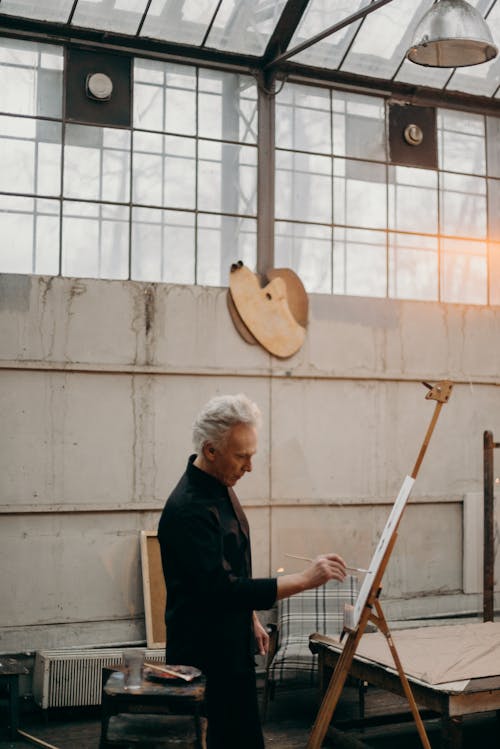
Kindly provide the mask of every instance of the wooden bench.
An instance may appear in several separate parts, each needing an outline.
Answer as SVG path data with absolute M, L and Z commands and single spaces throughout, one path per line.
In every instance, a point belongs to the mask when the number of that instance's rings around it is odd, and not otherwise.
M 110 669 L 103 669 L 102 715 L 100 749 L 187 749 L 206 749 L 206 739 L 207 721 L 202 715 L 205 693 L 205 678 L 201 677 L 190 683 L 180 683 L 154 682 L 143 679 L 141 686 L 135 690 L 126 689 L 124 681 L 124 672 Z

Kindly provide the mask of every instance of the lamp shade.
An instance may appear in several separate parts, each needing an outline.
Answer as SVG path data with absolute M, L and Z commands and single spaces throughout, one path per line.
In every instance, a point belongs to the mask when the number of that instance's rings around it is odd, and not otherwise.
M 461 67 L 479 64 L 495 58 L 498 51 L 486 22 L 477 10 L 464 0 L 438 0 L 425 14 L 416 28 L 412 45 L 407 52 L 407 57 L 413 62 L 424 66 L 445 67 Z

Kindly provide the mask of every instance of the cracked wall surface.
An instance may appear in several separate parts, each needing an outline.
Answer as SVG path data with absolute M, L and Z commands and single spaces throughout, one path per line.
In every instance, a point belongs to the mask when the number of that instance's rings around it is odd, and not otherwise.
M 465 592 L 466 558 L 464 521 L 464 496 L 479 497 L 477 511 L 482 514 L 482 432 L 489 428 L 500 440 L 500 308 L 320 295 L 310 295 L 310 321 L 304 347 L 291 359 L 279 360 L 241 339 L 233 326 L 227 308 L 226 289 L 120 281 L 0 275 L 0 399 L 3 427 L 0 438 L 0 563 L 3 570 L 0 594 L 10 605 L 0 608 L 0 651 L 11 652 L 57 646 L 133 642 L 145 638 L 138 532 L 155 528 L 164 500 L 179 478 L 191 449 L 191 425 L 200 406 L 214 394 L 245 392 L 263 409 L 263 424 L 254 470 L 237 487 L 251 524 L 255 575 L 273 574 L 279 566 L 296 571 L 301 563 L 284 558 L 285 552 L 308 556 L 332 549 L 360 567 L 367 565 L 404 476 L 411 471 L 434 408 L 420 382 L 451 378 L 456 384 L 450 401 L 443 410 L 402 523 L 396 548 L 383 584 L 387 618 L 427 617 L 481 609 L 478 593 Z

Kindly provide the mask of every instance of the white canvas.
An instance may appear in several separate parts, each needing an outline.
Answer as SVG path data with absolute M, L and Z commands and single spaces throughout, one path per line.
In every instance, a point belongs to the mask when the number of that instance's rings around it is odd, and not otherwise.
M 372 586 L 373 581 L 381 563 L 390 540 L 399 522 L 415 481 L 412 477 L 406 476 L 399 492 L 380 538 L 361 587 L 356 601 L 353 607 L 346 607 L 344 614 L 344 625 L 346 629 L 351 630 L 355 629 L 358 625 L 361 614 L 365 605 Z

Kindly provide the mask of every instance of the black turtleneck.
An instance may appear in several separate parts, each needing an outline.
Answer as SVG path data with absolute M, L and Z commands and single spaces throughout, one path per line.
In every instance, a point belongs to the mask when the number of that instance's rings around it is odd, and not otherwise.
M 166 658 L 168 663 L 181 663 L 200 667 L 206 672 L 221 667 L 235 673 L 241 673 L 253 668 L 254 646 L 252 620 L 252 611 L 271 608 L 276 600 L 277 582 L 275 578 L 252 579 L 249 531 L 246 517 L 232 489 L 228 489 L 214 477 L 193 465 L 194 455 L 189 459 L 186 471 L 166 502 L 159 524 L 158 535 L 167 590 L 166 622 L 167 630 Z

